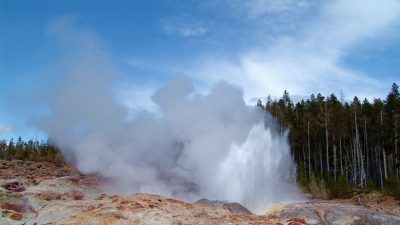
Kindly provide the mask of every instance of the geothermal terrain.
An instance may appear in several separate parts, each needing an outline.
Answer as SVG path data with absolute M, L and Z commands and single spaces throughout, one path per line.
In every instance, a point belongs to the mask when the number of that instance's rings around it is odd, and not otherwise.
M 128 196 L 108 195 L 102 192 L 101 188 L 106 182 L 110 182 L 95 174 L 81 174 L 72 167 L 67 165 L 59 165 L 49 162 L 38 162 L 14 160 L 10 161 L 0 160 L 0 224 L 288 224 L 292 225 L 311 224 L 400 224 L 400 203 L 393 198 L 384 196 L 378 193 L 362 194 L 357 195 L 351 199 L 341 200 L 326 200 L 312 199 L 305 203 L 278 205 L 268 208 L 263 215 L 255 215 L 238 203 L 231 203 L 202 199 L 195 203 L 190 203 L 168 198 L 163 196 L 141 193 Z

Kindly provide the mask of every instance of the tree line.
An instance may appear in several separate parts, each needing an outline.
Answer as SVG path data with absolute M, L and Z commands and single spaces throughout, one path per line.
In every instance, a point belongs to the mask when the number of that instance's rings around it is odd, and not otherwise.
M 47 141 L 48 142 L 40 141 L 42 142 L 31 140 L 27 141 L 23 141 L 20 136 L 16 142 L 12 138 L 8 143 L 4 140 L 0 140 L 0 159 L 9 160 L 17 159 L 18 160 L 44 161 L 49 161 L 59 163 L 63 163 L 63 158 L 59 150 L 53 145 Z
M 308 180 L 315 175 L 330 181 L 337 182 L 339 178 L 344 180 L 356 188 L 364 188 L 371 187 L 384 189 L 385 185 L 390 185 L 394 182 L 398 184 L 400 168 L 399 146 L 400 97 L 398 84 L 394 83 L 386 99 L 375 98 L 371 103 L 368 99 L 361 100 L 355 96 L 351 102 L 344 101 L 343 96 L 339 99 L 333 94 L 327 97 L 320 94 L 312 94 L 309 99 L 293 103 L 287 90 L 279 100 L 272 100 L 269 95 L 265 103 L 258 99 L 257 106 L 270 113 L 276 118 L 281 132 L 289 130 L 289 140 L 293 157 L 297 163 L 300 179 Z M 400 197 L 400 184 L 398 188 Z

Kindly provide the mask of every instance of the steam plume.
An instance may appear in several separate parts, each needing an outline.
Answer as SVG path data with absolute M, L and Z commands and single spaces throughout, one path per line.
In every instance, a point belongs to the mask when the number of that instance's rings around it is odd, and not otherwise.
M 93 46 L 94 41 L 87 35 L 74 41 L 79 46 L 91 46 L 70 56 L 65 64 L 63 85 L 57 86 L 49 99 L 51 116 L 40 122 L 41 127 L 62 150 L 64 154 L 74 159 L 77 168 L 84 173 L 97 172 L 115 181 L 108 191 L 126 194 L 141 192 L 155 193 L 188 200 L 195 200 L 201 197 L 240 202 L 254 211 L 259 211 L 269 204 L 280 201 L 292 201 L 298 199 L 298 192 L 293 180 L 294 170 L 286 135 L 275 134 L 272 119 L 258 109 L 245 105 L 241 89 L 224 82 L 216 83 L 207 94 L 200 94 L 196 92 L 190 80 L 184 78 L 172 80 L 156 90 L 151 99 L 159 108 L 158 114 L 144 110 L 136 111 L 132 117 L 127 116 L 128 109 L 115 100 L 113 88 L 118 84 L 114 74 L 118 74 L 107 55 Z M 87 45 L 88 40 L 92 45 Z

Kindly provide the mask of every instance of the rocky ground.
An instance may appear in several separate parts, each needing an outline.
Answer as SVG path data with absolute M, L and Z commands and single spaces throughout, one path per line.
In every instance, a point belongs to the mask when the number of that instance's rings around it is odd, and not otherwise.
M 383 196 L 379 193 L 361 194 L 351 199 L 326 201 L 322 200 L 312 200 L 306 203 L 285 205 L 277 205 L 268 209 L 265 215 L 254 215 L 240 204 L 202 199 L 196 203 L 188 203 L 160 196 L 141 193 L 129 196 L 112 196 L 102 193 L 99 188 L 105 181 L 95 175 L 82 175 L 71 167 L 66 165 L 60 166 L 48 162 L 12 161 L 0 161 L 0 224 L 178 224 L 283 224 L 287 225 L 320 224 L 400 224 L 400 203 L 391 197 Z

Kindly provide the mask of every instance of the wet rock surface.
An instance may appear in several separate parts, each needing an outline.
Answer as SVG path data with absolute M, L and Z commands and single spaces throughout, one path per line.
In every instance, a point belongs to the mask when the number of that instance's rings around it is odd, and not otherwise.
M 215 200 L 201 199 L 197 201 L 194 203 L 198 204 L 214 206 L 215 207 L 225 209 L 233 213 L 236 213 L 248 215 L 252 215 L 252 212 L 240 204 L 235 202 L 233 203 L 223 201 Z
M 99 190 L 105 180 L 95 174 L 87 175 L 80 174 L 70 166 L 40 162 L 6 161 L 0 161 L 0 224 L 120 224 L 277 224 L 284 225 L 327 224 L 400 224 L 400 207 L 399 202 L 389 197 L 383 196 L 379 193 L 361 194 L 351 199 L 326 201 L 320 200 L 312 200 L 306 203 L 283 205 L 279 204 L 269 209 L 268 214 L 262 215 L 254 215 L 240 204 L 202 199 L 195 203 L 189 203 L 156 195 L 145 194 L 141 193 L 129 196 L 108 195 Z

